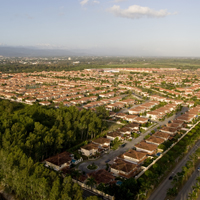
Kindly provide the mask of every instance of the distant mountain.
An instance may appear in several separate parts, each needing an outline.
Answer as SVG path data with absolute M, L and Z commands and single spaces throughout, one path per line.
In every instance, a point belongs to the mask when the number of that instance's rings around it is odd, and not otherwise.
M 84 56 L 88 55 L 87 53 L 85 54 L 79 51 L 75 52 L 72 52 L 68 50 L 60 49 L 42 49 L 23 47 L 14 47 L 0 46 L 0 55 L 8 57 L 43 57 L 60 56 Z

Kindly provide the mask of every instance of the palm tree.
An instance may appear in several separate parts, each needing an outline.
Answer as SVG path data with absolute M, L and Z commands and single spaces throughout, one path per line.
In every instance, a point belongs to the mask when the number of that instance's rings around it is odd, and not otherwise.
M 136 196 L 137 196 L 137 200 L 141 199 L 139 198 L 144 199 L 146 197 L 146 193 L 145 193 L 141 190 L 139 190 L 139 191 Z
M 193 192 L 197 193 L 196 194 L 196 196 L 197 196 L 199 189 L 200 188 L 198 184 L 195 185 L 191 188 L 193 188 Z
M 78 170 L 74 169 L 71 171 L 71 176 L 75 178 L 77 180 L 80 178 L 81 174 L 82 173 Z
M 94 188 L 94 186 L 96 183 L 96 182 L 94 178 L 94 177 L 91 176 L 91 177 L 87 179 L 86 185 L 91 186 L 91 188 L 91 190 L 93 186 Z
M 193 200 L 196 199 L 197 195 L 196 196 L 196 192 L 192 191 L 194 192 L 188 194 L 189 200 Z
M 200 176 L 196 178 L 197 182 L 200 183 Z
M 104 191 L 105 187 L 105 184 L 104 183 L 100 183 L 97 187 L 98 190 L 103 191 Z
M 148 190 L 152 189 L 151 184 L 151 182 L 146 180 L 147 181 L 142 182 L 141 186 L 142 190 L 146 191 L 144 192 L 147 193 L 148 191 Z
M 178 193 L 177 188 L 173 187 L 174 188 L 169 188 L 167 192 L 167 195 L 172 196 L 176 196 Z
M 171 183 L 171 184 L 176 186 L 179 182 L 179 177 L 178 179 L 177 173 L 173 178 L 172 182 Z

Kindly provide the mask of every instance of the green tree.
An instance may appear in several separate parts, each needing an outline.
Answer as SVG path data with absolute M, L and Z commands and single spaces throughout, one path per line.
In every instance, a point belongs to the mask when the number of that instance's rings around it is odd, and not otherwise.
M 91 176 L 91 177 L 87 179 L 86 185 L 90 186 L 92 188 L 95 186 L 96 182 L 94 178 L 94 177 Z

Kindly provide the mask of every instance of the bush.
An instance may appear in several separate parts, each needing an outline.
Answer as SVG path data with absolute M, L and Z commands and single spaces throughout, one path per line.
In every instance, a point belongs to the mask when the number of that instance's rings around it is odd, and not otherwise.
M 147 135 L 143 138 L 145 139 L 148 139 L 151 135 Z
M 96 166 L 93 162 L 92 164 L 87 166 L 88 169 L 93 170 L 97 169 L 98 168 L 97 165 Z

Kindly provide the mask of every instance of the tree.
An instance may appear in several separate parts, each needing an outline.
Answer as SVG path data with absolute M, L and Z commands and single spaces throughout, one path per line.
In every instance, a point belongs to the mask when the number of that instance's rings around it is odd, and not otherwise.
M 175 196 L 179 193 L 178 192 L 177 188 L 173 187 L 174 188 L 169 188 L 167 191 L 167 195 L 171 196 Z
M 98 200 L 100 199 L 96 196 L 89 196 L 91 197 L 87 197 L 86 200 Z
M 94 186 L 96 183 L 95 179 L 93 179 L 95 178 L 91 176 L 91 177 L 87 179 L 86 185 L 90 186 L 91 188 L 94 187 Z
M 100 183 L 97 187 L 98 190 L 103 191 L 104 191 L 105 187 L 105 184 L 104 183 Z
M 195 191 L 192 191 L 192 192 L 188 194 L 188 196 L 189 200 L 195 200 L 197 197 L 197 195 Z
M 71 176 L 78 180 L 80 178 L 81 174 L 82 174 L 79 170 L 73 169 L 71 172 Z
M 74 183 L 72 188 L 73 196 L 73 200 L 82 200 L 83 191 L 81 190 L 79 185 L 76 183 Z
M 144 199 L 146 197 L 146 193 L 145 193 L 141 190 L 140 189 L 137 195 L 136 194 L 137 200 Z

